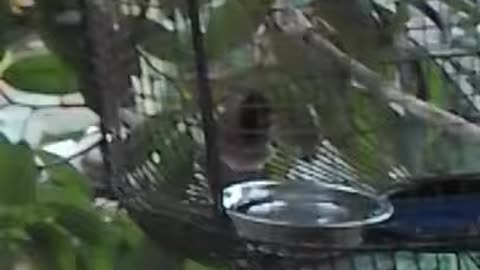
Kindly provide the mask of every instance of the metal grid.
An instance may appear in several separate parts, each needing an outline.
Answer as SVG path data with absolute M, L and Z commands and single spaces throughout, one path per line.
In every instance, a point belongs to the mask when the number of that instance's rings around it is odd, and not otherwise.
M 199 29 L 214 8 L 201 9 L 203 16 L 198 16 L 199 10 L 197 1 L 192 0 L 184 5 L 166 1 L 164 6 L 148 1 L 119 1 L 106 9 L 116 16 L 149 16 L 165 22 L 156 32 L 158 38 L 167 38 L 175 44 L 159 52 L 152 51 L 147 41 L 136 44 L 140 71 L 131 77 L 130 85 L 116 84 L 118 77 L 125 77 L 118 68 L 124 59 L 122 47 L 114 44 L 127 41 L 114 39 L 113 45 L 105 41 L 97 23 L 87 24 L 91 47 L 96 51 L 92 75 L 103 93 L 105 133 L 108 143 L 104 153 L 111 164 L 112 187 L 122 203 L 150 236 L 163 245 L 170 245 L 194 258 L 226 261 L 239 268 L 307 269 L 444 269 L 445 260 L 451 269 L 478 269 L 478 224 L 472 224 L 468 233 L 448 238 L 432 237 L 416 228 L 412 238 L 391 234 L 396 222 L 366 228 L 365 244 L 355 249 L 339 247 L 275 246 L 263 243 L 245 243 L 214 208 L 218 196 L 224 178 L 239 179 L 257 176 L 294 180 L 334 181 L 387 194 L 398 188 L 410 187 L 415 191 L 418 183 L 427 183 L 425 176 L 433 183 L 426 188 L 429 192 L 410 192 L 407 198 L 434 197 L 448 200 L 452 194 L 452 188 L 441 189 L 441 175 L 456 186 L 457 195 L 465 195 L 467 190 L 476 198 L 480 189 L 474 184 L 477 174 L 457 176 L 458 171 L 441 163 L 440 154 L 413 160 L 396 156 L 394 148 L 412 138 L 405 136 L 398 140 L 395 134 L 422 126 L 416 121 L 399 118 L 421 109 L 425 110 L 422 120 L 435 124 L 425 130 L 432 136 L 452 138 L 460 134 L 460 145 L 469 140 L 459 130 L 473 128 L 449 112 L 474 122 L 478 115 L 475 79 L 478 75 L 478 48 L 463 48 L 455 43 L 455 31 L 469 23 L 476 27 L 476 22 L 463 19 L 464 15 L 428 0 L 444 21 L 443 29 L 418 14 L 409 20 L 404 43 L 416 47 L 414 53 L 381 56 L 370 63 L 377 71 L 417 67 L 424 77 L 439 76 L 440 80 L 426 88 L 441 88 L 453 97 L 446 103 L 436 104 L 447 113 L 441 113 L 421 104 L 432 102 L 418 73 L 414 81 L 407 73 L 397 72 L 393 87 L 404 91 L 419 100 L 414 104 L 402 99 L 402 93 L 377 92 L 378 85 L 370 72 L 361 73 L 364 67 L 342 54 L 342 41 L 312 15 L 312 9 L 271 6 L 253 34 L 252 41 L 238 52 L 247 66 L 254 65 L 258 72 L 248 76 L 241 72 L 221 78 L 232 70 L 234 55 L 215 63 L 205 45 L 208 34 L 202 35 Z M 284 136 L 271 143 L 275 150 L 261 170 L 250 169 L 239 172 L 222 166 L 229 143 L 235 141 L 227 135 L 242 134 L 244 142 L 252 138 L 260 139 L 268 133 L 265 129 L 231 127 L 222 122 L 222 112 L 236 106 L 242 97 L 270 101 L 242 108 L 258 121 L 260 110 L 269 116 L 253 125 L 270 127 L 282 117 L 291 117 L 286 125 L 275 126 L 274 131 Z M 270 73 L 269 66 L 273 61 L 268 51 L 276 43 L 288 42 L 291 47 L 278 48 L 276 57 L 295 64 L 302 63 L 308 67 L 300 70 L 285 67 Z M 346 106 L 343 101 L 371 99 L 369 105 L 378 107 L 358 119 L 352 116 L 363 113 Z M 134 92 L 135 104 L 121 104 L 118 98 L 123 92 Z M 224 89 L 235 89 L 241 97 L 229 102 L 229 93 Z M 220 238 L 207 248 L 202 244 L 192 244 L 189 238 L 203 244 L 213 238 Z M 314 141 L 305 146 L 287 140 L 291 138 Z M 271 30 L 277 39 L 273 42 L 261 35 Z M 86 4 L 87 17 L 95 22 L 95 14 Z M 410 93 L 406 90 L 413 80 L 418 91 Z M 169 59 L 165 62 L 151 57 L 152 52 Z M 371 120 L 366 127 L 351 122 Z M 301 20 L 310 20 L 310 27 L 302 28 Z M 350 94 L 350 80 L 357 91 L 355 95 Z M 171 63 L 172 54 L 180 59 L 178 63 Z M 407 265 L 399 266 L 397 261 L 400 256 Z M 261 99 L 256 88 L 265 89 Z M 338 129 L 342 122 L 353 124 Z M 324 65 L 315 65 L 317 59 L 322 59 Z M 227 136 L 227 143 L 221 141 L 220 136 Z M 243 149 L 233 149 L 240 156 Z M 115 25 L 115 31 L 126 29 Z M 301 123 L 308 118 L 314 123 Z M 84 0 L 88 5 L 96 1 Z M 419 10 L 409 9 L 413 15 Z M 411 148 L 425 147 L 414 144 Z

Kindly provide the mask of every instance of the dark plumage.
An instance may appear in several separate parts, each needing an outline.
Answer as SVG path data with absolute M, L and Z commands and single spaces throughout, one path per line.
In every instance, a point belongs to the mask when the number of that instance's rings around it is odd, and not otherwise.
M 249 90 L 244 92 L 235 93 L 228 97 L 225 103 L 225 111 L 220 117 L 218 122 L 219 130 L 219 137 L 220 157 L 223 162 L 236 172 L 243 172 L 261 170 L 270 152 L 269 148 L 271 140 L 272 113 L 270 101 L 264 94 L 256 90 Z

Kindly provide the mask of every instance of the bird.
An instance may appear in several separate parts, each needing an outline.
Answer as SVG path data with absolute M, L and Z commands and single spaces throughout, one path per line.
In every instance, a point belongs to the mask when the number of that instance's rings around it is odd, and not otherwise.
M 269 156 L 271 150 L 273 114 L 272 105 L 267 96 L 259 90 L 254 88 L 234 92 L 227 97 L 222 105 L 223 111 L 218 118 L 218 133 L 220 160 L 235 172 L 249 172 L 261 170 Z
M 128 184 L 140 189 L 151 188 L 163 194 L 163 201 L 173 203 L 180 200 L 184 203 L 198 205 L 212 205 L 213 201 L 209 186 L 209 182 L 206 163 L 206 147 L 199 115 L 188 116 L 186 112 L 176 111 L 147 117 L 131 126 L 132 130 L 114 152 L 117 157 L 114 162 L 116 167 L 120 168 L 119 172 Z M 219 153 L 219 180 L 222 188 L 235 183 L 246 181 L 263 176 L 263 167 L 270 154 L 272 113 L 268 98 L 258 90 L 233 91 L 227 95 L 221 105 L 225 109 L 217 114 L 218 145 Z

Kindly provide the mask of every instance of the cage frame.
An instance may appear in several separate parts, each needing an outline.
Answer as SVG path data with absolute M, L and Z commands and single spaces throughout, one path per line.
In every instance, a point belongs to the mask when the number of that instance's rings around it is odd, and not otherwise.
M 159 235 L 149 224 L 148 219 L 157 219 L 156 224 L 160 224 L 174 220 L 178 227 L 184 228 L 188 235 L 209 239 L 216 237 L 222 238 L 217 245 L 205 254 L 198 255 L 199 260 L 207 257 L 212 260 L 221 260 L 229 262 L 236 262 L 254 257 L 253 261 L 261 261 L 270 256 L 277 258 L 286 258 L 290 260 L 309 261 L 313 260 L 321 253 L 345 252 L 349 253 L 362 252 L 379 252 L 416 251 L 437 253 L 442 252 L 450 252 L 457 253 L 464 249 L 480 251 L 480 239 L 454 241 L 450 239 L 445 241 L 416 241 L 406 240 L 402 242 L 397 238 L 375 242 L 356 248 L 328 247 L 304 247 L 299 249 L 298 245 L 291 249 L 294 254 L 288 253 L 289 247 L 273 247 L 263 243 L 255 243 L 239 238 L 225 216 L 222 204 L 218 167 L 218 147 L 216 143 L 216 129 L 211 110 L 211 99 L 209 86 L 207 62 L 199 20 L 197 0 L 187 0 L 193 35 L 193 46 L 195 54 L 198 102 L 201 111 L 207 147 L 207 172 L 210 190 L 214 197 L 214 211 L 207 214 L 201 210 L 194 210 L 182 212 L 177 215 L 171 215 L 167 207 L 163 210 L 155 209 L 138 209 L 128 204 L 128 200 L 121 201 L 123 205 L 148 232 L 155 239 L 159 242 L 166 241 L 175 246 L 167 233 Z M 94 17 L 95 0 L 78 0 L 84 10 L 92 16 L 85 16 L 85 38 L 88 40 L 92 70 L 92 80 L 105 99 L 113 102 L 115 106 L 104 106 L 102 118 L 102 130 L 105 135 L 105 142 L 102 147 L 106 164 L 111 176 L 109 186 L 114 192 L 116 188 L 112 182 L 117 175 L 108 157 L 117 153 L 109 147 L 118 133 L 118 129 L 115 108 L 120 104 L 110 97 L 115 95 L 114 91 L 125 91 L 128 86 L 115 84 L 111 66 L 116 61 L 114 55 L 108 53 L 113 45 L 103 39 L 104 34 L 99 29 Z M 190 257 L 196 257 L 196 247 L 190 251 Z M 392 239 L 400 242 L 394 245 L 388 242 Z M 189 243 L 182 243 L 178 249 L 184 248 Z M 372 232 L 367 228 L 367 234 L 374 232 L 377 228 L 372 228 Z M 197 225 L 203 223 L 208 224 L 202 227 Z M 475 174 L 467 177 L 479 177 Z M 230 248 L 224 249 L 224 245 Z

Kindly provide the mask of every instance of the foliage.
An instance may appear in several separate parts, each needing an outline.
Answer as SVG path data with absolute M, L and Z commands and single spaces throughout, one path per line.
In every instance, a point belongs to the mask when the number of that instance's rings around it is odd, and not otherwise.
M 220 4 L 207 6 L 207 1 L 201 1 L 204 21 L 205 39 L 216 100 L 220 100 L 230 86 L 261 84 L 278 105 L 309 104 L 316 109 L 322 121 L 315 130 L 330 139 L 351 157 L 374 169 L 393 160 L 399 161 L 415 173 L 447 166 L 438 162 L 438 157 L 445 157 L 445 164 L 463 165 L 459 156 L 466 156 L 467 169 L 477 159 L 478 151 L 471 147 L 465 152 L 451 139 L 421 123 L 411 115 L 404 116 L 373 96 L 364 94 L 363 86 L 351 85 L 348 71 L 335 67 L 335 62 L 300 39 L 292 39 L 274 27 L 266 27 L 272 16 L 272 0 L 227 0 Z M 40 269 L 84 269 L 101 270 L 138 268 L 145 245 L 143 235 L 125 213 L 94 207 L 91 189 L 86 178 L 66 164 L 40 170 L 33 157 L 37 156 L 47 163 L 58 161 L 57 157 L 41 152 L 35 153 L 25 144 L 14 145 L 4 141 L 0 146 L 0 240 L 1 270 L 20 262 L 34 265 Z M 387 0 L 349 0 L 323 1 L 287 1 L 313 21 L 313 30 L 325 36 L 346 53 L 379 73 L 385 80 L 392 81 L 412 73 L 413 89 L 408 84 L 402 85 L 404 91 L 421 97 L 420 80 L 425 80 L 425 101 L 447 110 L 462 111 L 461 101 L 464 97 L 455 93 L 459 88 L 454 78 L 449 77 L 433 59 L 427 56 L 416 61 L 421 70 L 413 71 L 411 66 L 403 70 L 394 65 L 385 66 L 384 59 L 400 53 L 412 52 L 414 56 L 429 49 L 417 44 L 408 46 L 407 52 L 403 51 L 395 42 L 406 36 L 405 25 L 414 12 L 406 6 L 418 1 L 412 0 L 393 5 Z M 186 7 L 176 0 L 162 0 L 164 17 L 155 21 L 150 18 L 135 18 L 130 21 L 135 32 L 143 34 L 135 37 L 152 62 L 160 63 L 162 75 L 166 75 L 177 91 L 194 92 L 193 59 L 186 17 Z M 51 54 L 28 57 L 12 64 L 2 77 L 20 90 L 46 94 L 62 94 L 77 91 L 80 68 L 75 70 L 75 61 L 59 56 L 82 53 L 72 49 L 62 33 L 50 32 L 41 21 L 35 21 L 34 26 L 44 39 L 54 39 L 44 43 L 60 45 L 49 47 Z M 452 44 L 463 49 L 472 49 L 476 44 L 478 34 L 472 25 L 479 19 L 478 10 L 471 0 L 437 0 L 448 6 L 452 13 L 463 12 L 459 23 L 466 30 L 463 36 L 452 38 Z M 0 8 L 0 53 L 28 32 L 12 23 L 19 18 L 5 12 L 4 5 Z M 299 128 L 297 120 L 310 117 L 293 105 L 279 112 L 281 130 Z M 174 161 L 175 149 L 161 138 L 155 137 L 153 141 L 164 159 Z M 306 137 L 287 137 L 280 138 L 285 144 L 281 150 L 290 151 Z M 161 167 L 163 171 L 187 172 L 178 170 L 179 164 L 172 162 Z M 199 266 L 187 261 L 185 267 L 195 269 Z M 81 33 L 71 32 L 68 37 L 78 38 Z M 70 53 L 59 53 L 59 48 Z
M 4 75 L 4 79 L 11 84 L 24 91 L 46 94 L 64 94 L 78 91 L 75 75 L 72 70 L 61 62 L 53 55 L 45 54 L 46 55 L 31 56 L 16 62 L 7 69 Z
M 124 254 L 128 254 L 141 245 L 143 235 L 124 213 L 93 207 L 91 189 L 88 187 L 86 179 L 67 164 L 58 165 L 42 171 L 38 167 L 35 161 L 35 153 L 24 143 L 14 145 L 3 141 L 0 145 L 0 199 L 0 246 L 5 247 L 11 258 L 26 260 L 32 264 L 33 269 L 97 269 L 102 270 L 113 269 L 116 262 L 125 258 Z M 44 163 L 48 164 L 58 159 L 44 153 L 39 153 Z

